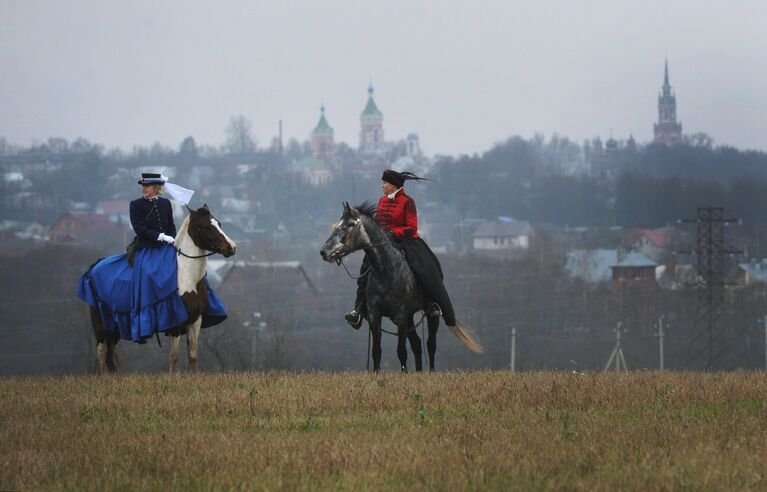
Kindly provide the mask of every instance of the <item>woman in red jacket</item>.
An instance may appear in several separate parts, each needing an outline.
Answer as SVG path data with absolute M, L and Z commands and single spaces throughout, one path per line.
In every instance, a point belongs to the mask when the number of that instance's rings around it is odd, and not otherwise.
M 376 221 L 393 235 L 393 244 L 405 253 L 407 261 L 424 293 L 425 298 L 430 304 L 427 314 L 442 315 L 447 325 L 454 326 L 456 322 L 453 307 L 443 282 L 443 275 L 439 261 L 424 241 L 419 237 L 417 211 L 414 200 L 406 194 L 404 187 L 405 180 L 424 180 L 410 172 L 398 172 L 391 170 L 385 170 L 382 177 L 382 186 L 383 195 L 379 201 L 376 213 Z M 358 287 L 354 310 L 345 315 L 345 320 L 357 330 L 361 325 L 365 310 L 364 290 L 367 276 L 365 275 L 358 280 Z M 367 270 L 367 257 L 362 264 L 362 271 Z

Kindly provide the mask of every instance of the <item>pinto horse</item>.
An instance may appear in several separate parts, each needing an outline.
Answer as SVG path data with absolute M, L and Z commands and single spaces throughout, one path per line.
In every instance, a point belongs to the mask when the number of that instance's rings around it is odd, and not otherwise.
M 170 351 L 170 373 L 175 373 L 180 351 L 180 335 L 187 334 L 188 366 L 190 371 L 196 370 L 199 331 L 202 324 L 202 316 L 208 305 L 208 289 L 204 280 L 206 272 L 207 256 L 218 253 L 227 258 L 235 254 L 236 244 L 222 231 L 219 221 L 211 214 L 207 204 L 197 210 L 187 207 L 189 214 L 184 220 L 177 233 L 175 243 L 177 262 L 178 291 L 188 314 L 188 319 L 180 325 L 165 332 L 171 336 Z M 117 368 L 115 350 L 120 337 L 117 331 L 105 330 L 98 310 L 90 307 L 90 317 L 97 344 L 97 354 L 102 372 L 116 372 Z
M 373 337 L 373 351 L 374 371 L 380 371 L 381 349 L 381 321 L 384 316 L 390 318 L 397 327 L 398 344 L 397 350 L 402 372 L 407 372 L 407 358 L 406 339 L 409 339 L 414 354 L 416 371 L 420 371 L 422 366 L 422 356 L 421 341 L 414 328 L 413 315 L 419 311 L 425 311 L 428 304 L 403 253 L 394 246 L 389 236 L 374 218 L 375 206 L 367 202 L 358 207 L 351 207 L 344 201 L 342 218 L 333 226 L 333 231 L 321 249 L 320 254 L 323 260 L 340 264 L 343 258 L 352 252 L 364 250 L 370 263 L 370 269 L 362 275 L 369 275 L 365 289 L 367 311 L 365 316 Z M 468 348 L 474 352 L 482 352 L 482 348 L 471 329 L 458 321 L 455 326 L 449 326 L 454 335 Z M 432 372 L 435 368 L 436 336 L 439 325 L 439 316 L 426 316 L 428 325 L 428 337 L 429 368 Z

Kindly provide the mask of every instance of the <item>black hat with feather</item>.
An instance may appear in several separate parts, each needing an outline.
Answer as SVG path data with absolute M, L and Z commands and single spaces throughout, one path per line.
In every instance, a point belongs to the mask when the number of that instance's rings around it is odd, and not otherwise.
M 386 169 L 383 173 L 382 180 L 391 184 L 397 187 L 397 188 L 401 188 L 407 180 L 414 180 L 418 181 L 425 180 L 430 180 L 427 178 L 423 178 L 418 176 L 411 172 L 406 171 L 402 172 L 398 172 L 390 169 Z

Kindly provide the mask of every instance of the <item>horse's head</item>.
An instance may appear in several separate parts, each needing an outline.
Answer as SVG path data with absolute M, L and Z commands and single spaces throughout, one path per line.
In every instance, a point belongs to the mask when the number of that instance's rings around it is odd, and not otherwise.
M 187 206 L 189 213 L 189 226 L 188 233 L 193 242 L 201 249 L 222 254 L 225 257 L 229 257 L 235 254 L 236 250 L 236 243 L 227 236 L 221 228 L 220 223 L 211 213 L 206 203 L 201 209 L 193 210 Z
M 336 261 L 339 265 L 343 257 L 351 253 L 371 246 L 371 240 L 365 228 L 365 222 L 371 220 L 374 212 L 374 207 L 367 203 L 357 207 L 350 207 L 348 202 L 344 202 L 342 215 L 339 221 L 333 225 L 333 231 L 321 249 L 320 254 L 324 261 Z

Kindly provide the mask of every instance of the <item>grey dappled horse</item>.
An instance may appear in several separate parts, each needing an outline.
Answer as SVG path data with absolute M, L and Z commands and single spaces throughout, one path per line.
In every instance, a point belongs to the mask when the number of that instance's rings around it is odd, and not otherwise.
M 388 317 L 397 327 L 398 344 L 397 351 L 403 373 L 407 371 L 407 358 L 406 339 L 409 339 L 414 353 L 416 371 L 422 370 L 422 357 L 421 340 L 414 328 L 413 314 L 426 309 L 427 303 L 403 253 L 395 247 L 389 236 L 374 218 L 375 207 L 367 202 L 358 207 L 351 207 L 344 201 L 342 218 L 333 226 L 333 231 L 319 253 L 325 261 L 340 263 L 345 255 L 364 249 L 370 263 L 370 269 L 362 274 L 369 276 L 365 288 L 366 312 L 365 316 L 373 337 L 373 358 L 375 371 L 380 371 L 381 349 L 381 322 L 383 317 Z M 436 336 L 439 325 L 439 316 L 427 316 L 428 332 L 427 346 L 429 355 L 429 368 L 432 372 L 435 368 Z M 458 321 L 455 326 L 449 327 L 459 340 L 473 352 L 481 352 L 482 348 L 471 330 Z

